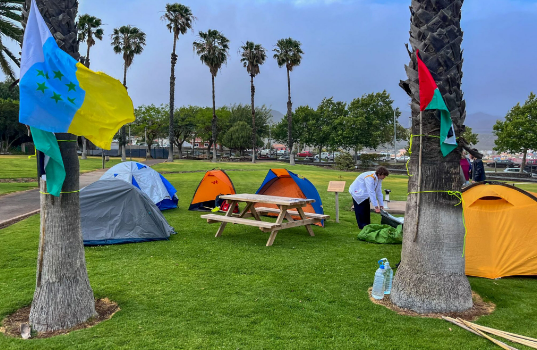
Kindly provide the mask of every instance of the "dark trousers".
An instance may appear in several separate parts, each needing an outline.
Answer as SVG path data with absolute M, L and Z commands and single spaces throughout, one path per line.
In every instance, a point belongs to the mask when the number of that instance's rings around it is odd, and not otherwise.
M 356 220 L 358 225 L 360 229 L 363 229 L 365 226 L 370 224 L 370 203 L 369 199 L 367 199 L 363 201 L 359 204 L 353 199 L 354 208 Z

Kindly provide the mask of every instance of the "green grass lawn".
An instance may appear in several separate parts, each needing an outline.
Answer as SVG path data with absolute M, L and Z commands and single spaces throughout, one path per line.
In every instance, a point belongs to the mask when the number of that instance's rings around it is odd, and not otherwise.
M 8 194 L 8 193 L 27 190 L 29 189 L 36 188 L 37 186 L 37 182 L 30 182 L 26 183 L 0 183 L 0 195 Z
M 28 158 L 28 156 L 10 155 L 0 155 L 0 179 L 32 178 L 37 178 L 36 161 L 35 157 Z M 85 160 L 79 160 L 80 166 L 80 173 L 83 173 L 99 169 L 101 169 L 102 165 L 101 157 L 89 157 Z M 121 162 L 121 158 L 110 158 L 110 160 L 105 163 L 105 167 L 109 168 Z M 140 161 L 145 160 L 140 157 L 132 160 Z
M 353 212 L 349 211 L 352 200 L 347 191 L 340 195 L 340 224 L 330 219 L 324 228 L 314 227 L 316 237 L 310 237 L 303 227 L 287 229 L 279 233 L 272 248 L 265 246 L 269 234 L 252 227 L 228 225 L 220 238 L 213 237 L 217 228 L 199 217 L 201 213 L 186 210 L 203 173 L 172 173 L 165 175 L 178 190 L 180 208 L 163 213 L 178 233 L 166 241 L 85 248 L 90 282 L 97 298 L 107 297 L 118 303 L 121 309 L 113 318 L 94 327 L 49 339 L 27 340 L 11 339 L 0 335 L 0 349 L 321 349 L 494 349 L 491 343 L 442 320 L 401 316 L 369 301 L 367 291 L 372 284 L 377 260 L 386 256 L 393 265 L 399 261 L 401 246 L 370 244 L 355 240 L 358 232 Z M 40 216 L 34 216 L 0 231 L 0 319 L 31 302 L 34 290 Z M 498 280 L 470 278 L 472 288 L 486 300 L 498 305 L 494 313 L 479 320 L 480 324 L 537 338 L 535 293 L 537 278 L 506 278 Z M 238 193 L 255 193 L 272 163 L 231 163 L 218 165 L 227 170 Z M 347 187 L 357 174 L 305 166 L 287 167 L 311 180 L 319 191 L 327 214 L 334 216 L 334 194 L 326 192 L 329 180 L 347 180 Z M 198 161 L 183 161 L 156 166 L 158 170 L 185 171 L 212 169 L 214 164 Z M 384 187 L 391 187 L 395 196 L 403 196 L 407 191 L 405 177 L 389 176 Z M 381 217 L 373 215 L 373 222 L 378 223 Z

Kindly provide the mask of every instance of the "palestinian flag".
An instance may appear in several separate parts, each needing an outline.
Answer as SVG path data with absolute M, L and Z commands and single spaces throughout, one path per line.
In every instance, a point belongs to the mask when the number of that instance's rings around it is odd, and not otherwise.
M 441 115 L 440 138 L 440 143 L 441 151 L 444 157 L 446 156 L 457 147 L 456 137 L 450 113 L 436 84 L 431 74 L 425 64 L 419 57 L 419 50 L 416 50 L 416 56 L 418 64 L 419 85 L 420 105 L 420 111 L 436 109 L 440 110 Z

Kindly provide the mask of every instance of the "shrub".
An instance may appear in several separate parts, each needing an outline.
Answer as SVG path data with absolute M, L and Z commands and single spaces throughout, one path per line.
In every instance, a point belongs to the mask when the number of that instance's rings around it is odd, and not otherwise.
M 354 158 L 350 153 L 344 152 L 335 157 L 335 162 L 336 168 L 340 170 L 352 170 L 356 167 L 355 166 Z
M 360 158 L 362 166 L 367 167 L 373 165 L 373 161 L 377 160 L 381 158 L 381 156 L 382 155 L 373 153 L 371 154 L 361 154 L 361 158 Z

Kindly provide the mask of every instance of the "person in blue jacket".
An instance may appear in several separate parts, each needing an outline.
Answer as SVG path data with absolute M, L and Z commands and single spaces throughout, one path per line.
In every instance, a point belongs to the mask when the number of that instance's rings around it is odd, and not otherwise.
M 360 229 L 363 229 L 366 225 L 370 224 L 370 201 L 373 205 L 376 213 L 380 213 L 380 210 L 383 209 L 382 182 L 389 174 L 389 172 L 385 167 L 381 166 L 374 171 L 365 172 L 359 175 L 351 185 L 349 188 L 349 192 L 353 198 L 354 208 L 357 223 Z
M 484 166 L 482 160 L 470 154 L 470 158 L 472 161 L 471 172 L 471 176 L 472 182 L 478 182 L 485 181 L 486 179 L 485 171 Z M 476 148 L 472 151 L 478 152 Z

